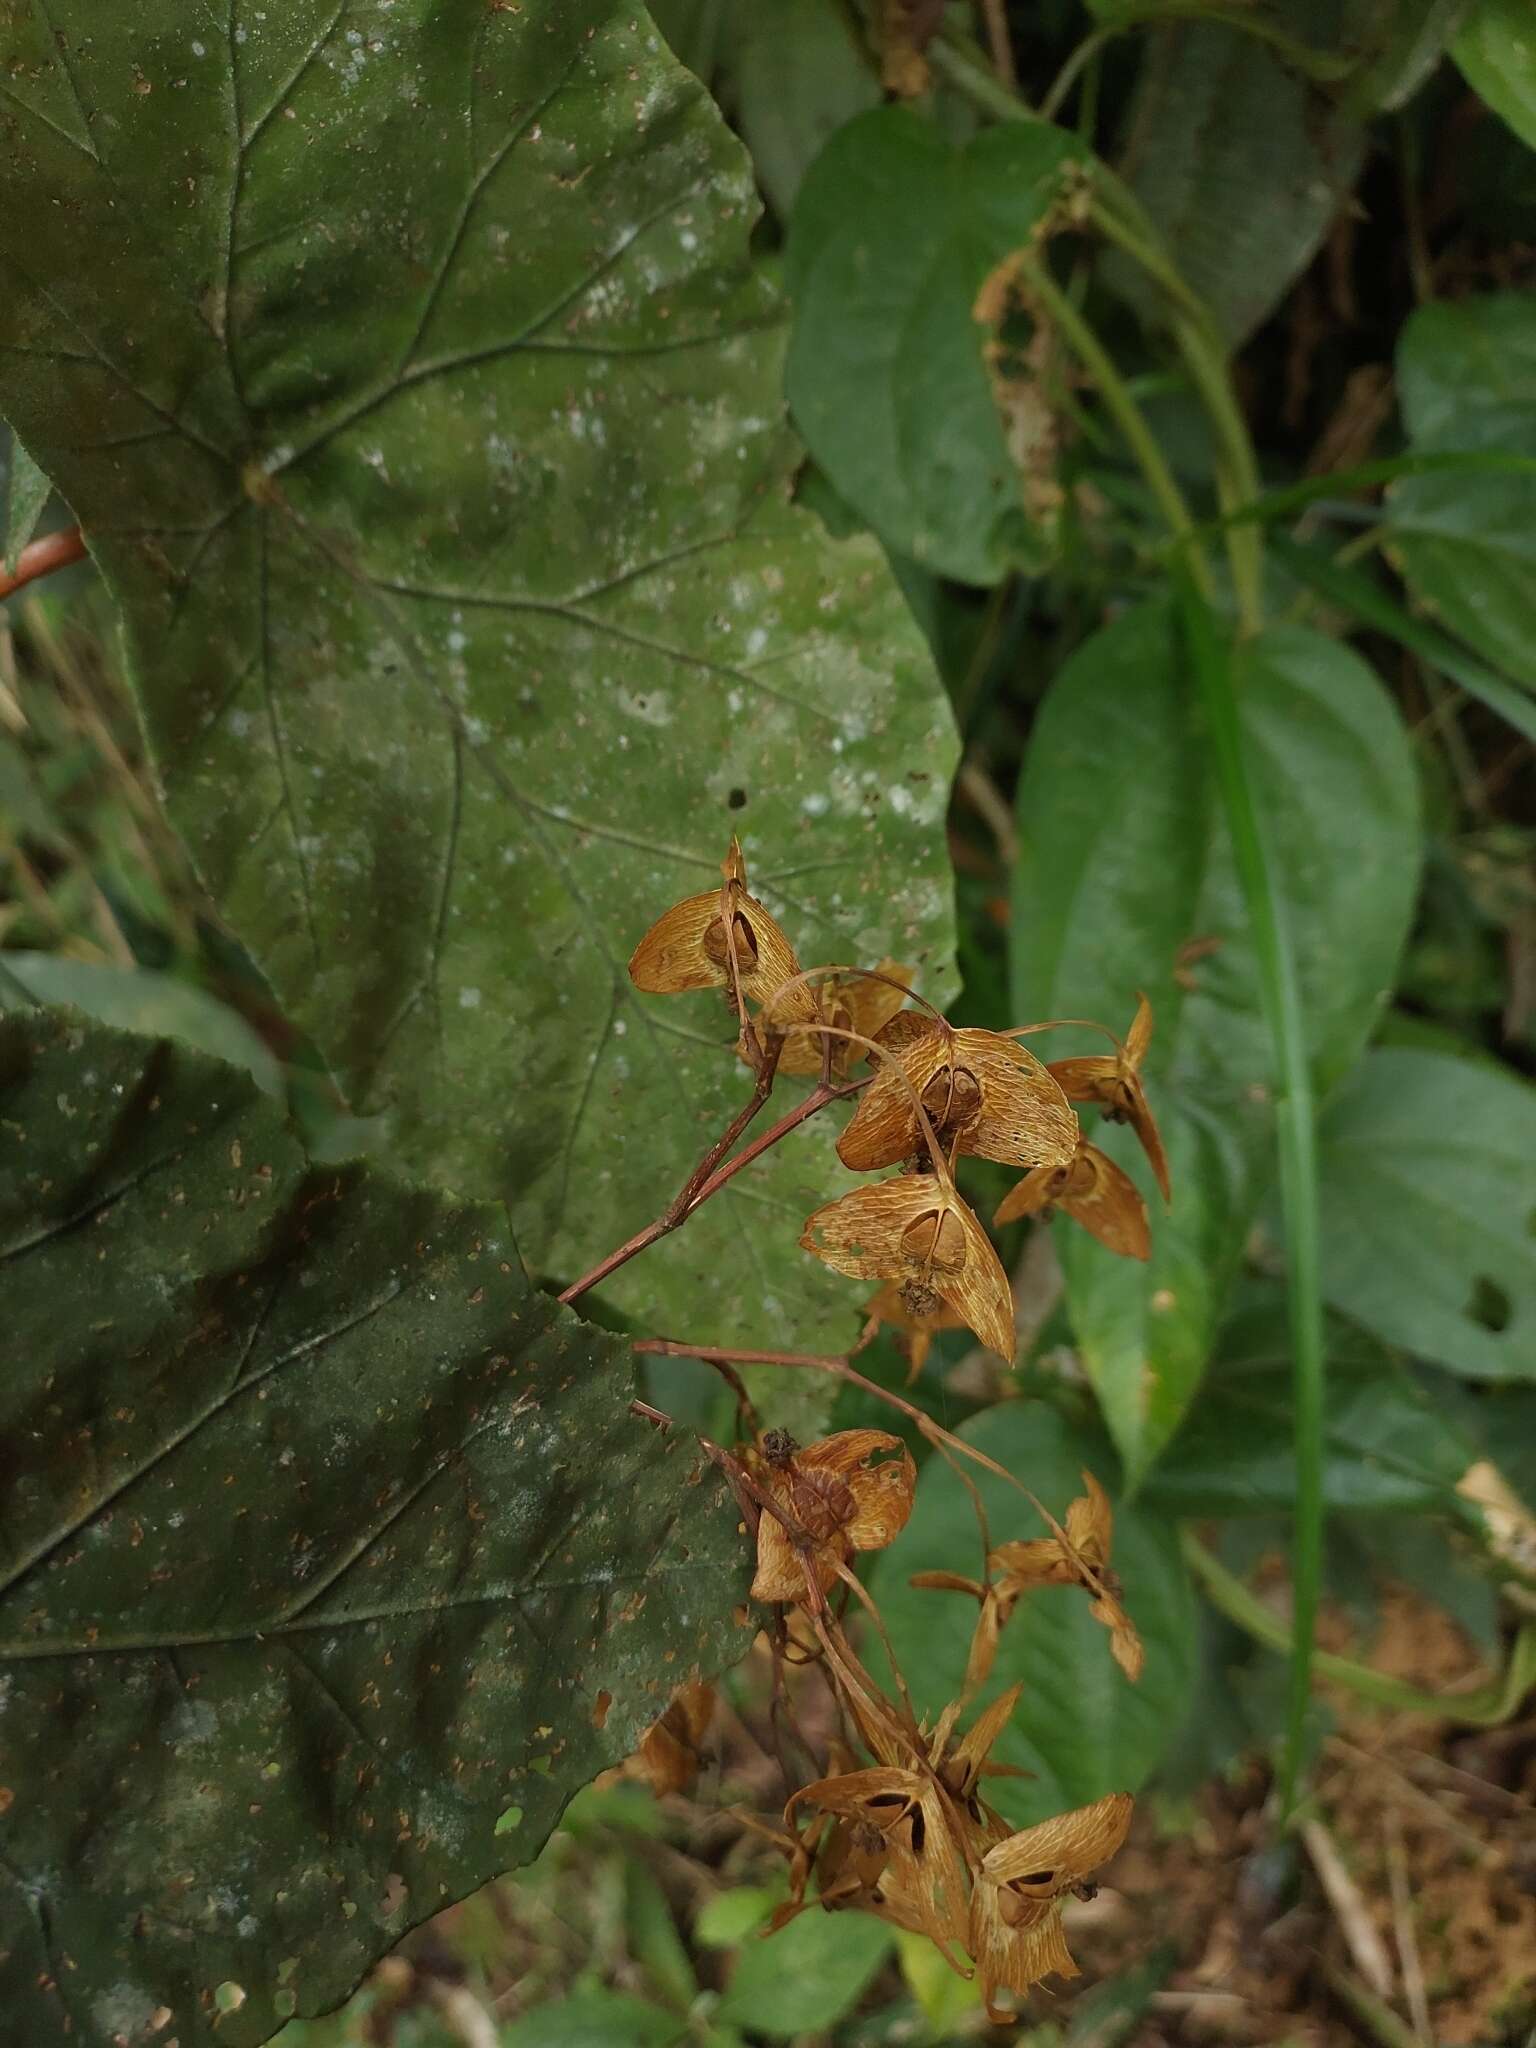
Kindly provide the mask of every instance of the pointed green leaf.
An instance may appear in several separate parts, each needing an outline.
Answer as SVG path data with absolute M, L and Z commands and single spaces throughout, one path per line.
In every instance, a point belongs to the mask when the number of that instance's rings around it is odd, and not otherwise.
M 1145 604 L 1091 638 L 1058 677 L 1037 721 L 1021 782 L 1012 954 L 1015 1013 L 1022 1017 L 1090 1016 L 1125 1031 L 1140 988 L 1151 998 L 1157 1022 L 1147 1071 L 1170 1157 L 1174 1204 L 1164 1211 L 1127 1131 L 1099 1128 L 1093 1137 L 1138 1176 L 1151 1202 L 1153 1255 L 1148 1266 L 1114 1257 L 1068 1221 L 1056 1224 L 1075 1332 L 1130 1478 L 1137 1481 L 1167 1441 L 1199 1383 L 1272 1161 L 1271 1053 L 1243 907 L 1193 688 L 1165 605 Z M 1266 631 L 1245 657 L 1242 703 L 1246 739 L 1296 943 L 1316 1081 L 1326 1089 L 1357 1057 L 1390 985 L 1414 900 L 1419 854 L 1416 784 L 1400 720 L 1370 671 L 1344 647 L 1308 630 Z M 1081 1036 L 1050 1035 L 1043 1057 L 1088 1049 Z
M 727 61 L 726 90 L 764 190 L 780 218 L 788 219 L 807 170 L 821 148 L 843 124 L 880 103 L 881 87 L 850 15 L 834 0 L 779 0 L 771 11 L 754 6 L 751 0 L 734 0 L 737 39 Z
M 716 2009 L 719 2018 L 774 2040 L 827 2029 L 850 2012 L 894 1945 L 893 1929 L 869 1915 L 850 1911 L 829 1915 L 816 1908 L 797 1917 L 777 1934 L 749 1938 L 740 1949 L 730 1982 Z
M 579 1993 L 533 2010 L 507 2028 L 500 2038 L 504 2048 L 669 2048 L 686 2034 L 686 2021 L 627 1994 L 598 1989 Z
M 1294 53 L 1274 50 L 1242 27 L 1200 20 L 1159 27 L 1149 38 L 1128 119 L 1119 168 L 1159 230 L 1179 269 L 1233 345 L 1239 345 L 1266 318 L 1315 253 L 1358 174 L 1364 148 L 1362 127 L 1321 94 L 1294 64 Z M 1166 303 L 1143 273 L 1118 254 L 1106 259 L 1105 275 L 1151 324 L 1161 324 Z M 1326 11 L 1310 7 L 1286 13 L 1290 34 L 1307 38 L 1307 17 L 1320 18 Z M 1318 52 L 1319 64 L 1337 80 L 1348 64 Z
M 4 451 L 6 498 L 4 519 L 0 523 L 0 567 L 7 571 L 14 569 L 16 559 L 31 539 L 51 494 L 50 481 L 13 433 Z
M 1530 1167 L 1536 1156 L 1536 1088 L 1510 1071 L 1436 1052 L 1392 1047 L 1373 1052 L 1324 1116 L 1320 1133 L 1325 1287 L 1330 1301 L 1390 1342 L 1456 1372 L 1491 1380 L 1536 1380 L 1536 1196 Z
M 1429 474 L 1406 478 L 1390 489 L 1391 550 L 1414 594 L 1478 652 L 1529 689 L 1536 690 L 1536 537 L 1531 520 L 1532 486 L 1528 475 L 1495 472 L 1482 477 Z M 1420 308 L 1405 325 L 1398 349 L 1398 382 L 1405 421 L 1415 453 L 1491 451 L 1536 458 L 1536 293 L 1508 293 Z
M 145 1036 L 172 1038 L 248 1071 L 264 1092 L 275 1097 L 282 1092 L 282 1072 L 278 1059 L 242 1016 L 203 990 L 170 974 L 143 969 L 131 971 L 56 954 L 16 950 L 0 954 L 0 1010 L 30 1009 L 46 1005 L 74 1007 L 96 1021 Z
M 0 220 L 0 400 L 68 496 L 125 616 L 140 701 L 171 809 L 222 912 L 339 1076 L 358 1116 L 386 1115 L 396 1156 L 459 1190 L 509 1199 L 525 1253 L 540 1271 L 570 1279 L 660 1211 L 743 1097 L 743 1076 L 714 998 L 638 998 L 624 964 L 652 918 L 715 881 L 732 828 L 805 962 L 895 954 L 947 997 L 952 916 L 942 828 L 954 735 L 927 653 L 873 541 L 838 543 L 784 499 L 797 455 L 781 421 L 781 309 L 747 261 L 755 199 L 741 147 L 638 9 L 609 0 L 312 0 L 232 7 L 216 32 L 183 0 L 55 0 L 9 11 L 17 53 L 0 106 L 8 201 Z M 814 1125 L 608 1288 L 608 1302 L 680 1337 L 835 1344 L 853 1329 L 855 1291 L 797 1249 L 799 1220 L 830 1191 L 830 1137 Z
M 1144 1485 L 1147 1504 L 1184 1517 L 1289 1514 L 1297 1496 L 1291 1340 L 1282 1289 L 1267 1288 L 1224 1328 L 1199 1400 Z M 1335 1320 L 1329 1326 L 1323 1477 L 1324 1498 L 1330 1511 L 1445 1512 L 1465 1520 L 1471 1513 L 1454 1488 L 1478 1454 L 1474 1441 L 1404 1366 L 1372 1338 Z
M 1523 0 L 1474 0 L 1470 13 L 1451 49 L 1454 59 L 1468 83 L 1528 147 L 1536 151 L 1536 41 L 1530 9 Z
M 992 331 L 976 317 L 976 298 L 990 271 L 1033 239 L 1064 192 L 1080 152 L 1071 137 L 1043 124 L 1003 123 L 959 149 L 908 107 L 886 107 L 852 120 L 835 136 L 805 177 L 791 226 L 786 265 L 796 313 L 785 382 L 797 425 L 829 480 L 890 546 L 931 570 L 977 584 L 994 584 L 1013 564 L 1046 557 L 1054 546 L 1054 451 L 1047 408 L 1021 408 L 1011 438 L 983 357 Z
M 0 2005 L 17 2040 L 108 2048 L 122 2037 L 248 2048 L 289 2018 L 332 2006 L 408 1928 L 540 1847 L 570 1793 L 633 1746 L 681 1676 L 723 1664 L 745 1640 L 728 1617 L 746 1582 L 736 1519 L 695 1445 L 633 1418 L 628 1351 L 529 1288 L 497 1207 L 465 1208 L 357 1165 L 315 1168 L 250 1076 L 200 1055 L 42 1012 L 0 1020 L 0 1239 L 8 1359 L 0 1437 L 11 1448 L 0 1539 L 0 1696 L 4 1701 Z

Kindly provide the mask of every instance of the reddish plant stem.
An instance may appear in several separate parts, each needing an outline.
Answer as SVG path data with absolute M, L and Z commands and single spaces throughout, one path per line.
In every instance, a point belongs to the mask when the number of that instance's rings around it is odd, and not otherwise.
M 832 1101 L 855 1094 L 868 1085 L 873 1076 L 863 1076 L 853 1081 L 825 1088 L 819 1084 L 795 1109 L 787 1113 L 734 1158 L 714 1173 L 700 1190 L 694 1206 L 713 1195 L 737 1173 Z
M 559 1295 L 561 1303 L 573 1302 L 628 1261 L 686 1221 L 693 1211 L 727 1184 L 733 1176 L 831 1101 L 855 1092 L 868 1084 L 869 1076 L 832 1088 L 820 1086 L 737 1156 L 719 1164 L 761 1108 L 772 1082 L 779 1052 L 770 1050 L 748 1103 L 698 1165 L 681 1191 L 663 1214 L 627 1240 Z
M 557 1297 L 563 1304 L 572 1302 L 642 1250 L 680 1225 L 702 1197 L 702 1191 L 718 1164 L 761 1109 L 771 1091 L 783 1040 L 775 1040 L 759 1064 L 751 1096 L 717 1141 L 702 1158 L 668 1208 L 649 1225 L 626 1241 Z
M 737 1404 L 738 1426 L 751 1440 L 756 1441 L 761 1434 L 761 1421 L 744 1383 L 734 1367 L 719 1358 L 705 1361 L 731 1388 Z
M 930 1442 L 943 1452 L 947 1447 L 1003 1480 L 1028 1500 L 1041 1516 L 1053 1536 L 1068 1545 L 1070 1556 L 1077 1553 L 1061 1526 L 1034 1494 L 999 1462 L 938 1424 L 926 1411 L 853 1368 L 845 1356 L 714 1347 L 663 1339 L 642 1339 L 631 1344 L 634 1353 L 695 1358 L 706 1363 L 765 1364 L 827 1372 L 858 1387 L 907 1416 Z
M 76 526 L 40 538 L 22 549 L 16 560 L 14 571 L 8 574 L 0 561 L 0 599 L 7 598 L 28 584 L 52 572 L 84 559 L 86 548 L 80 528 Z

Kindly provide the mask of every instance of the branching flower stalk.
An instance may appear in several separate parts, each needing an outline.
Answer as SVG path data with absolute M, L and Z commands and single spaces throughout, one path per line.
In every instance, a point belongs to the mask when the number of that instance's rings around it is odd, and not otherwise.
M 1144 1654 L 1111 1564 L 1113 1510 L 1093 1475 L 1059 1522 L 1015 1474 L 837 1356 L 709 1347 L 650 1337 L 635 1344 L 637 1354 L 695 1357 L 721 1373 L 736 1398 L 739 1441 L 700 1446 L 731 1483 L 756 1555 L 750 1596 L 770 1612 L 764 1632 L 773 1667 L 769 1737 L 785 1778 L 780 1815 L 739 1817 L 787 1861 L 790 1891 L 769 1932 L 808 1908 L 862 1910 L 929 1937 L 954 1970 L 978 1977 L 994 2020 L 1045 1975 L 1077 1973 L 1061 1931 L 1062 1908 L 1124 1840 L 1133 1804 L 1125 1791 L 1016 1832 L 980 1795 L 984 1778 L 1009 1772 L 990 1757 L 1022 1690 L 1018 1685 L 975 1712 L 1011 1616 L 1036 1588 L 1056 1584 L 1085 1592 L 1127 1680 L 1140 1678 Z M 1056 1019 L 999 1032 L 955 1027 L 912 986 L 914 971 L 898 962 L 802 966 L 780 925 L 749 891 L 741 847 L 732 839 L 718 888 L 676 903 L 642 937 L 629 966 L 638 989 L 659 996 L 714 989 L 736 1025 L 735 1055 L 753 1074 L 748 1098 L 663 1212 L 564 1291 L 571 1302 L 672 1230 L 794 1129 L 839 1099 L 859 1098 L 835 1148 L 849 1172 L 874 1175 L 808 1216 L 799 1244 L 834 1270 L 877 1285 L 855 1350 L 890 1323 L 918 1373 L 936 1331 L 964 1325 L 1010 1364 L 1016 1344 L 1013 1295 L 994 1246 L 955 1182 L 957 1160 L 975 1154 L 1023 1173 L 998 1215 L 1047 1217 L 1058 1207 L 1115 1251 L 1145 1259 L 1150 1243 L 1146 1205 L 1133 1180 L 1086 1139 L 1074 1102 L 1132 1126 L 1166 1198 L 1168 1168 L 1140 1074 L 1153 1022 L 1144 997 L 1124 1042 L 1100 1023 Z M 959 1690 L 931 1724 L 919 1716 L 874 1599 L 852 1568 L 858 1555 L 887 1547 L 908 1522 L 918 1467 L 901 1435 L 864 1426 L 805 1445 L 761 1423 L 738 1369 L 750 1364 L 818 1371 L 877 1396 L 913 1426 L 962 1479 L 976 1516 L 979 1574 L 917 1573 L 912 1584 L 976 1603 L 971 1645 Z M 668 1791 L 685 1789 L 703 1752 L 709 1705 L 690 1681 L 649 1732 L 630 1767 Z M 994 1543 L 975 1469 L 1005 1482 L 1045 1529 Z M 1107 1036 L 1112 1049 L 1045 1065 L 1019 1041 L 1039 1030 L 1074 1026 Z M 795 1718 L 790 1672 L 827 1689 L 838 1734 L 817 1748 Z M 740 1144 L 780 1081 L 815 1076 L 803 1100 L 750 1142 Z M 853 1631 L 869 1633 L 889 1679 L 873 1675 Z M 664 1429 L 671 1419 L 637 1400 L 635 1414 Z

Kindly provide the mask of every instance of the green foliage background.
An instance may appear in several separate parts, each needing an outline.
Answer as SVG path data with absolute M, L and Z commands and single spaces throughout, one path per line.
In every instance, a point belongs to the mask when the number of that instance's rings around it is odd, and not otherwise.
M 1531 1651 L 1488 1591 L 1536 1584 L 1531 1536 L 1458 1486 L 1489 1464 L 1529 1510 L 1536 1463 L 1535 1005 L 1536 41 L 1516 0 L 1012 8 L 1019 91 L 963 7 L 921 49 L 896 45 L 895 12 L 825 0 L 664 0 L 655 15 L 597 0 L 233 0 L 0 0 L 0 411 L 11 430 L 3 553 L 78 519 L 95 565 L 10 606 L 0 644 L 0 1269 L 10 1490 L 0 1533 L 0 1653 L 17 1798 L 0 1816 L 0 1992 L 38 2040 L 148 2038 L 167 2007 L 182 2041 L 255 2042 L 336 2002 L 409 1925 L 538 1850 L 572 1792 L 629 1747 L 685 1668 L 719 1669 L 741 1646 L 742 1545 L 688 1438 L 637 1435 L 626 1332 L 809 1351 L 850 1343 L 860 1296 L 795 1247 L 801 1218 L 840 1184 L 822 1117 L 569 1316 L 547 1296 L 660 1209 L 745 1093 L 721 1013 L 636 995 L 623 963 L 652 915 L 712 881 L 731 831 L 804 961 L 903 959 L 962 1023 L 1157 1012 L 1149 1079 L 1176 1178 L 1146 1269 L 1116 1261 L 1064 1220 L 1001 1244 L 1035 1291 L 1021 1359 L 979 1385 L 963 1338 L 943 1341 L 918 1395 L 1061 1509 L 1084 1462 L 1111 1482 L 1149 1675 L 1128 1694 L 1090 1617 L 1045 1600 L 1008 1641 L 1029 1690 L 1008 1741 L 1032 1771 L 1017 1817 L 1176 1774 L 1216 1670 L 1198 1595 L 1261 1637 L 1233 1565 L 1269 1517 L 1294 1556 L 1290 1688 L 1255 1685 L 1200 1749 L 1204 1768 L 1256 1741 L 1294 1791 L 1309 1739 L 1310 1620 L 1336 1566 L 1326 1512 L 1482 1624 L 1504 1673 L 1469 1719 L 1517 1699 Z M 941 2030 L 949 1996 L 884 1928 L 812 1917 L 742 1960 L 718 2004 L 665 1924 L 623 1895 L 653 1997 L 582 1980 L 506 2040 L 769 2039 L 839 2023 L 896 1955 L 909 2009 Z M 925 1465 L 913 1524 L 870 1577 L 925 1708 L 955 1681 L 964 1615 L 905 1585 L 913 1568 L 979 1569 L 970 1511 L 945 1467 Z M 767 1375 L 759 1392 L 804 1434 L 828 1419 L 822 1383 Z M 726 1429 L 686 1376 L 665 1389 L 679 1418 Z M 888 1419 L 845 1388 L 835 1423 Z M 1153 1192 L 1123 1133 L 1094 1134 Z

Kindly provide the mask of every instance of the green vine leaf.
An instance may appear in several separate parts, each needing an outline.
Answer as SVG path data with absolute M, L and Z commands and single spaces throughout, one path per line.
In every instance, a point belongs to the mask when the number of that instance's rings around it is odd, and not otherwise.
M 1365 138 L 1359 122 L 1334 106 L 1295 64 L 1296 50 L 1272 50 L 1241 26 L 1196 19 L 1159 26 L 1150 36 L 1128 115 L 1120 169 L 1160 231 L 1179 270 L 1235 348 L 1269 315 L 1315 253 L 1360 172 Z M 1115 253 L 1105 260 L 1105 278 L 1153 325 L 1161 324 L 1166 309 L 1160 295 L 1128 260 Z M 1334 86 L 1349 66 L 1333 52 L 1314 52 L 1322 74 Z M 1286 24 L 1304 39 L 1311 22 L 1291 16 Z M 1300 11 L 1321 26 L 1324 10 L 1309 6 Z
M 385 1115 L 394 1156 L 459 1191 L 508 1199 L 525 1253 L 538 1270 L 568 1280 L 660 1211 L 744 1095 L 726 1018 L 706 1002 L 637 998 L 624 963 L 653 916 L 715 880 L 731 829 L 805 962 L 900 957 L 940 1002 L 951 992 L 952 913 L 942 825 L 955 738 L 927 653 L 873 541 L 836 542 L 785 498 L 797 455 L 781 419 L 781 308 L 747 259 L 755 199 L 742 151 L 638 8 L 605 0 L 309 0 L 283 7 L 233 0 L 227 35 L 178 0 L 13 6 L 0 121 L 9 202 L 0 225 L 0 404 L 73 506 L 126 620 L 137 690 L 170 808 L 221 911 L 336 1071 L 358 1116 Z M 830 1134 L 811 1126 L 604 1291 L 610 1308 L 699 1341 L 843 1342 L 855 1326 L 851 1291 L 796 1249 L 799 1222 L 830 1187 Z
M 1490 1381 L 1536 1381 L 1536 1217 L 1529 1166 L 1536 1146 L 1536 1090 L 1522 1077 L 1497 1065 L 1404 1046 L 1374 1049 L 1322 1119 L 1319 1150 L 1324 1226 L 1324 1286 L 1332 1303 L 1387 1341 L 1455 1372 Z
M 11 1367 L 0 1399 L 6 1509 L 0 1532 L 0 1687 L 5 1730 L 0 1858 L 0 2004 L 17 2039 L 101 2044 L 149 2039 L 250 2048 L 288 2018 L 333 2006 L 409 1927 L 538 1849 L 573 1791 L 633 1747 L 681 1678 L 725 1664 L 746 1642 L 729 1617 L 747 1582 L 736 1515 L 692 1440 L 660 1436 L 632 1415 L 629 1352 L 528 1286 L 498 1208 L 467 1208 L 355 1164 L 318 1169 L 247 1074 L 203 1056 L 43 1011 L 0 1019 L 0 1243 Z
M 929 570 L 976 584 L 994 584 L 1014 566 L 1038 567 L 1054 554 L 1061 493 L 1056 475 L 1057 432 L 1038 372 L 1023 350 L 995 353 L 1009 326 L 1006 292 L 984 322 L 978 296 L 990 274 L 1036 240 L 1085 159 L 1073 138 L 1042 124 L 1006 123 L 982 132 L 962 150 L 908 107 L 884 107 L 861 115 L 838 132 L 804 177 L 791 227 L 786 264 L 796 315 L 785 381 L 797 425 L 833 486 L 892 547 Z
M 51 483 L 15 436 L 7 436 L 6 444 L 0 444 L 0 470 L 3 474 L 5 494 L 4 514 L 0 519 L 0 569 L 8 573 L 14 570 L 17 559 L 32 538 L 51 494 Z
M 1532 40 L 1529 14 L 1517 0 L 1476 0 L 1452 47 L 1452 56 L 1468 83 L 1528 147 L 1536 150 L 1536 43 Z
M 1421 474 L 1396 481 L 1389 493 L 1389 547 L 1413 593 L 1480 653 L 1530 690 L 1536 690 L 1532 641 L 1536 631 L 1536 543 L 1531 536 L 1529 475 L 1493 470 L 1484 475 Z M 1536 294 L 1506 292 L 1422 307 L 1405 323 L 1396 365 L 1404 419 L 1415 454 L 1482 453 L 1536 457 Z
M 1166 604 L 1145 603 L 1087 641 L 1060 673 L 1036 723 L 1017 798 L 1021 849 L 1015 880 L 1011 967 L 1017 1015 L 1097 1017 L 1123 1033 L 1143 989 L 1157 1017 L 1147 1073 L 1170 1156 L 1174 1203 L 1164 1211 L 1128 1132 L 1101 1126 L 1091 1135 L 1141 1182 L 1152 1209 L 1151 1263 L 1117 1259 L 1066 1220 L 1056 1225 L 1074 1331 L 1133 1486 L 1161 1452 L 1197 1389 L 1272 1165 L 1271 1056 L 1244 909 L 1200 716 Z M 1297 950 L 1317 1085 L 1333 1086 L 1362 1050 L 1394 971 L 1413 906 L 1420 855 L 1416 782 L 1401 723 L 1372 673 L 1347 649 L 1305 629 L 1270 628 L 1245 655 L 1242 707 L 1246 738 Z M 1051 1034 L 1043 1058 L 1082 1048 Z

